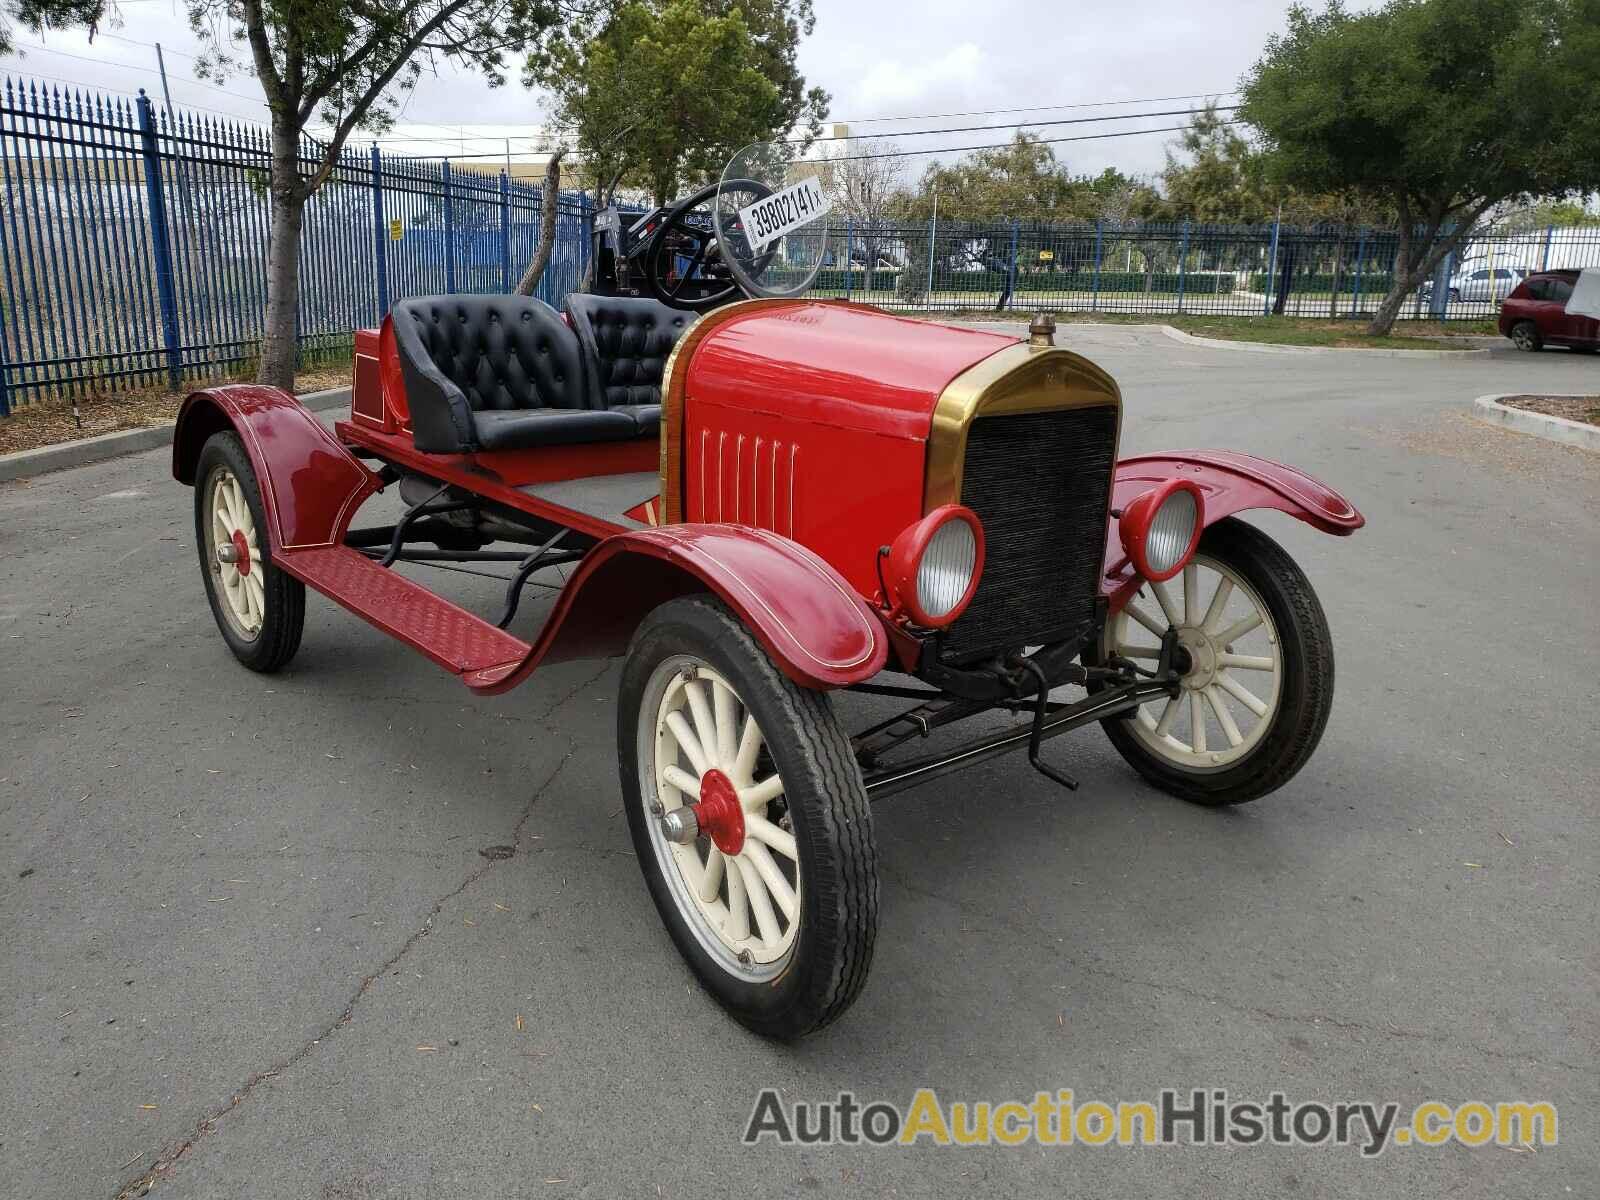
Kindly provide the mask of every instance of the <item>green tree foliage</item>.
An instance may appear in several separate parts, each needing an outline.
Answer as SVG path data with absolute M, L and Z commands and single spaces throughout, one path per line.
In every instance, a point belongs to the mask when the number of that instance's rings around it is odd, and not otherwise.
M 1369 332 L 1387 334 L 1405 298 L 1494 206 L 1510 200 L 1563 197 L 1600 188 L 1600 0 L 1393 0 L 1371 13 L 1350 14 L 1335 0 L 1319 13 L 1294 6 L 1285 35 L 1273 38 L 1244 81 L 1242 116 L 1262 134 L 1270 179 L 1309 193 L 1335 193 L 1351 188 L 1392 202 L 1401 231 L 1394 286 L 1374 316 Z
M 1522 206 L 1504 215 L 1496 224 L 1497 230 L 1507 233 L 1523 233 L 1555 227 L 1590 227 L 1600 225 L 1600 214 L 1575 201 L 1545 201 L 1529 206 Z
M 1178 139 L 1176 150 L 1169 148 L 1162 180 L 1166 208 L 1171 218 L 1221 224 L 1258 224 L 1277 219 L 1293 225 L 1334 224 L 1391 226 L 1396 219 L 1392 202 L 1348 186 L 1321 192 L 1292 187 L 1270 176 L 1267 157 L 1240 132 L 1241 126 L 1226 119 L 1213 104 L 1209 106 L 1195 114 Z
M 105 15 L 108 0 L 3 0 L 0 4 L 0 54 L 10 53 L 16 48 L 12 33 L 13 21 L 38 34 L 52 28 L 84 27 L 88 30 L 92 39 Z
M 829 100 L 821 88 L 807 88 L 795 62 L 797 46 L 814 25 L 810 0 L 625 0 L 576 35 L 529 59 L 526 79 L 552 92 L 557 122 L 569 132 L 585 168 L 607 195 L 623 184 L 645 188 L 663 204 L 685 183 L 715 180 L 736 150 L 751 143 L 817 133 Z
M 305 201 L 329 180 L 347 141 L 355 131 L 382 129 L 392 122 L 397 106 L 428 64 L 446 61 L 480 70 L 492 85 L 503 84 L 507 53 L 522 53 L 544 41 L 571 16 L 563 0 L 423 0 L 411 3 L 370 4 L 362 0 L 188 0 L 190 23 L 207 47 L 200 73 L 219 79 L 238 69 L 256 76 L 270 111 L 272 161 L 269 176 L 272 210 L 268 252 L 266 307 L 259 379 L 283 388 L 292 386 L 295 363 L 300 247 Z M 319 118 L 328 128 L 310 162 L 301 157 L 301 140 L 313 118 Z
M 1261 158 L 1234 126 L 1219 113 L 1214 105 L 1194 115 L 1180 136 L 1177 148 L 1184 158 L 1169 147 L 1162 182 L 1169 208 L 1180 217 L 1206 223 L 1257 223 L 1273 217 L 1276 201 L 1266 185 Z
M 900 206 L 902 216 L 909 220 L 927 220 L 931 214 L 933 194 L 937 193 L 940 219 L 975 221 L 1018 218 L 1044 221 L 1067 220 L 1076 216 L 1084 182 L 1072 178 L 1065 165 L 1057 161 L 1053 150 L 1036 136 L 1019 131 L 1010 143 L 1001 147 L 976 151 L 951 164 L 931 163 L 922 176 L 918 194 L 906 196 Z

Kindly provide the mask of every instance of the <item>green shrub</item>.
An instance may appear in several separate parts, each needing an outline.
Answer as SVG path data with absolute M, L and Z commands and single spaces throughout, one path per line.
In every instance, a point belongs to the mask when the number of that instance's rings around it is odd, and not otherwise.
M 1054 271 L 1018 270 L 1014 290 L 1020 295 L 1099 291 L 1102 295 L 1146 292 L 1146 277 L 1143 272 L 1101 271 L 1097 280 L 1093 271 Z M 992 271 L 936 271 L 932 286 L 936 293 L 989 293 L 998 296 L 1006 284 L 1006 275 Z M 871 290 L 892 290 L 906 299 L 920 300 L 926 289 L 926 267 L 907 276 L 899 269 L 877 269 L 871 273 Z M 830 267 L 819 272 L 812 288 L 827 292 L 863 291 L 868 289 L 868 272 L 858 268 L 847 271 Z M 1230 272 L 1190 272 L 1182 279 L 1185 292 L 1198 295 L 1231 294 L 1235 289 L 1235 276 Z M 1181 278 L 1177 272 L 1158 272 L 1150 277 L 1148 291 L 1176 293 Z M 805 277 L 801 272 L 770 271 L 765 280 L 779 287 L 791 286 Z
M 1291 294 L 1298 292 L 1334 292 L 1334 277 L 1330 274 L 1307 274 L 1296 272 L 1291 276 Z M 1386 295 L 1393 284 L 1392 273 L 1366 272 L 1361 275 L 1361 290 L 1364 295 Z M 1254 272 L 1250 277 L 1250 291 L 1261 292 L 1267 291 L 1269 275 L 1265 272 Z M 1356 274 L 1348 271 L 1339 278 L 1339 291 L 1344 294 L 1353 293 L 1356 285 Z M 1271 286 L 1275 292 L 1279 282 L 1278 277 L 1273 276 Z

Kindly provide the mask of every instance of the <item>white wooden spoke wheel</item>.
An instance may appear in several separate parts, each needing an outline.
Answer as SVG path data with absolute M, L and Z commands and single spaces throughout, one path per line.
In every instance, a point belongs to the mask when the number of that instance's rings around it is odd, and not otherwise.
M 800 861 L 781 777 L 772 764 L 759 723 L 729 681 L 705 662 L 690 655 L 674 655 L 658 665 L 649 682 L 640 715 L 639 745 L 649 748 L 651 762 L 640 764 L 643 798 L 653 819 L 648 824 L 658 857 L 671 868 L 666 873 L 680 911 L 702 945 L 728 968 L 757 981 L 777 974 L 794 945 L 802 908 Z M 699 835 L 685 845 L 667 841 L 660 817 L 685 806 L 693 811 Z
M 1233 804 L 1255 799 L 1283 785 L 1305 764 L 1320 739 L 1333 704 L 1334 660 L 1328 624 L 1308 579 L 1288 555 L 1269 535 L 1231 516 L 1205 529 L 1193 559 L 1178 576 L 1162 584 L 1146 583 L 1128 606 L 1108 620 L 1098 649 L 1102 660 L 1116 655 L 1153 670 L 1162 639 L 1171 629 L 1177 642 L 1178 695 L 1154 697 L 1133 712 L 1101 722 L 1116 750 L 1148 781 L 1177 796 L 1206 805 Z
M 213 434 L 201 448 L 194 474 L 195 544 L 212 612 L 224 640 L 240 663 L 257 672 L 272 673 L 286 665 L 298 650 L 304 627 L 305 585 L 272 564 L 260 489 L 252 463 L 238 435 L 230 430 Z
M 1161 640 L 1169 628 L 1175 629 L 1184 672 L 1178 697 L 1159 697 L 1142 706 L 1127 726 L 1152 753 L 1193 771 L 1226 766 L 1250 754 L 1270 727 L 1279 701 L 1283 671 L 1280 637 L 1266 603 L 1243 576 L 1221 560 L 1197 554 L 1177 578 L 1161 583 L 1146 583 L 1136 598 L 1107 623 L 1106 650 L 1149 667 L 1158 659 Z
M 873 823 L 859 766 L 826 693 L 805 688 L 779 670 L 752 632 L 726 605 L 708 595 L 691 595 L 668 601 L 651 612 L 635 632 L 619 682 L 617 722 L 619 770 L 632 842 L 648 891 L 675 946 L 709 993 L 739 1022 L 765 1036 L 791 1040 L 823 1027 L 848 1009 L 866 980 L 876 932 L 878 881 Z
M 207 494 L 205 504 L 210 517 L 206 529 L 206 560 L 217 582 L 222 613 L 241 639 L 252 640 L 261 632 L 266 607 L 265 576 L 256 526 L 239 479 L 227 467 L 220 467 L 211 474 L 206 485 Z

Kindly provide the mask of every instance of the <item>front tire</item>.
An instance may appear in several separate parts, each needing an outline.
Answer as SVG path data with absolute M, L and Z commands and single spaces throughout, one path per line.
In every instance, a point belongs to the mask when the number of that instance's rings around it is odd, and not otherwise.
M 800 687 L 780 673 L 743 625 L 719 602 L 701 596 L 667 602 L 644 619 L 633 640 L 622 674 L 618 712 L 618 754 L 624 801 L 636 854 L 651 894 L 672 939 L 702 983 L 738 1022 L 763 1035 L 787 1041 L 820 1029 L 844 1013 L 863 987 L 871 960 L 877 923 L 878 877 L 872 820 L 859 770 L 826 696 Z M 735 794 L 737 813 L 686 845 L 668 839 L 661 817 L 696 802 L 701 812 Z
M 1102 658 L 1114 653 L 1135 660 L 1152 660 L 1166 629 L 1175 627 L 1189 667 L 1176 698 L 1156 698 L 1129 715 L 1101 723 L 1115 748 L 1150 783 L 1184 799 L 1213 807 L 1254 800 L 1282 786 L 1302 768 L 1320 740 L 1331 709 L 1334 680 L 1332 640 L 1322 608 L 1303 572 L 1274 540 L 1245 522 L 1229 517 L 1204 530 L 1195 555 L 1178 580 L 1146 585 L 1129 605 L 1108 620 L 1101 645 Z
M 249 669 L 272 674 L 287 664 L 299 648 L 304 626 L 305 586 L 272 564 L 260 489 L 252 464 L 236 432 L 215 433 L 202 447 L 196 472 L 195 503 L 196 544 L 208 599 L 219 630 L 234 656 Z
M 877 849 L 862 774 L 826 695 L 800 687 L 780 672 L 730 610 L 710 597 L 687 597 L 664 604 L 639 626 L 623 668 L 618 708 L 618 757 L 627 822 L 651 898 L 688 965 L 733 1018 L 764 1036 L 791 1040 L 822 1028 L 850 1007 L 867 978 L 879 918 Z M 664 814 L 716 795 L 738 795 L 738 841 L 722 823 L 683 846 L 664 835 Z
M 1534 322 L 1524 320 L 1514 325 L 1511 331 L 1511 340 L 1518 349 L 1527 352 L 1536 352 L 1542 349 L 1543 341 L 1537 326 Z

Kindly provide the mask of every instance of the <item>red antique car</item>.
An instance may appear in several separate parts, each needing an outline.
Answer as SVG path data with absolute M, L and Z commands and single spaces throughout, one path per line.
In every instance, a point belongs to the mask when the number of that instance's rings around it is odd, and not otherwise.
M 571 295 L 562 314 L 526 297 L 454 295 L 407 300 L 357 341 L 351 414 L 330 432 L 289 394 L 264 386 L 215 386 L 189 396 L 178 421 L 173 473 L 193 488 L 201 571 L 222 638 L 244 666 L 267 673 L 285 666 L 300 645 L 307 586 L 414 648 L 479 694 L 505 693 L 550 661 L 623 655 L 617 728 L 620 784 L 638 860 L 669 933 L 702 982 L 740 1022 L 771 1037 L 797 1037 L 836 1019 L 861 991 L 872 955 L 879 892 L 870 802 L 1014 750 L 1068 788 L 1077 784 L 1043 757 L 1048 738 L 1097 722 L 1140 775 L 1177 796 L 1211 806 L 1257 799 L 1291 778 L 1317 745 L 1332 704 L 1333 656 L 1326 621 L 1308 580 L 1279 546 L 1238 514 L 1274 508 L 1338 536 L 1364 523 L 1339 494 L 1295 469 L 1232 451 L 1184 451 L 1117 459 L 1123 397 L 1108 374 L 1053 340 L 1042 319 L 1027 339 L 894 316 L 862 305 L 785 296 L 743 300 L 697 316 L 646 297 Z M 394 570 L 398 563 L 505 563 L 507 591 L 497 613 L 473 614 Z M 845 730 L 829 694 L 842 688 L 903 700 L 904 712 L 860 731 Z M 571 568 L 538 632 L 511 632 L 523 585 L 559 565 Z M 934 754 L 915 749 L 932 730 L 1000 709 L 1019 719 Z M 360 525 L 364 502 L 395 488 L 406 506 L 394 524 Z

